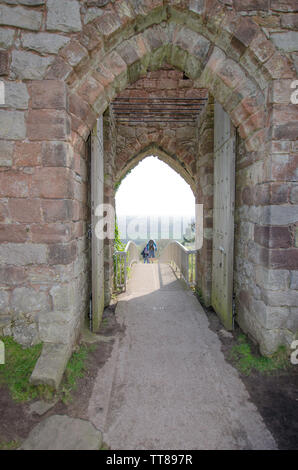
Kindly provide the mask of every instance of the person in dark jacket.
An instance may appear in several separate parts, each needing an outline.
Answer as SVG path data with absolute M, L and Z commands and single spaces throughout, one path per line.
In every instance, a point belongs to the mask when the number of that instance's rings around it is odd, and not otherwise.
M 147 248 L 147 245 L 146 245 L 141 253 L 141 256 L 142 254 L 144 261 L 144 265 L 147 261 L 147 264 L 149 264 L 149 252 Z
M 150 239 L 146 246 L 146 247 L 149 253 L 149 259 L 153 260 L 151 261 L 153 264 L 155 256 L 156 249 L 157 251 L 157 246 L 154 240 Z

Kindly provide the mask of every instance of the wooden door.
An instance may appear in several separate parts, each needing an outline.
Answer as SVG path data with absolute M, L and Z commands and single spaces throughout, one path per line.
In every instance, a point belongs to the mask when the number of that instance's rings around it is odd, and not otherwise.
M 235 194 L 235 130 L 228 116 L 219 103 L 215 103 L 214 112 L 214 198 L 213 221 L 213 240 L 212 263 L 212 283 L 211 302 L 214 309 L 217 313 L 226 329 L 231 330 L 233 327 L 233 262 L 234 240 L 234 216 Z
M 96 207 L 100 204 L 103 204 L 103 188 L 104 184 L 103 165 L 103 120 L 101 116 L 97 121 L 91 135 L 91 215 L 92 251 L 92 331 L 97 331 L 100 324 L 104 307 L 104 271 L 103 240 L 96 237 L 95 228 L 98 218 L 95 214 Z

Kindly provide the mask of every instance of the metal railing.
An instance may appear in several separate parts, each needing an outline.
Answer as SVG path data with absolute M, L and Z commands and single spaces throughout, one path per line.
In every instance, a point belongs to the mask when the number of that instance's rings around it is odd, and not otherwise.
M 121 289 L 125 290 L 128 276 L 128 272 L 132 264 L 139 261 L 140 257 L 139 251 L 137 246 L 133 241 L 129 241 L 123 251 L 114 251 L 114 280 L 116 290 Z
M 160 262 L 168 263 L 172 265 L 175 269 L 179 271 L 182 278 L 184 279 L 188 286 L 193 287 L 196 283 L 196 268 L 197 250 L 189 250 L 177 241 L 170 241 L 163 251 L 160 257 Z

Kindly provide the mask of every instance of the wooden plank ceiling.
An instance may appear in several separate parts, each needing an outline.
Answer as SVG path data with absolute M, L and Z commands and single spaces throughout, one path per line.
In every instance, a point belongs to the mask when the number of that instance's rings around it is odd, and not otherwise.
M 202 110 L 207 99 L 208 98 L 179 98 L 151 97 L 141 98 L 125 97 L 127 98 L 117 97 L 111 104 L 116 120 L 120 124 L 156 123 L 180 122 L 194 124 L 198 116 Z

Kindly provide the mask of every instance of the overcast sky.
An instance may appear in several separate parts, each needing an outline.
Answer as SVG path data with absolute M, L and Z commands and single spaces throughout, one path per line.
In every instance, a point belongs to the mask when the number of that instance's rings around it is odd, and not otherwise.
M 193 217 L 195 213 L 195 200 L 191 188 L 178 173 L 156 157 L 151 156 L 142 160 L 122 182 L 116 194 L 116 208 L 117 216 L 130 215 L 158 215 L 179 216 L 181 215 Z

